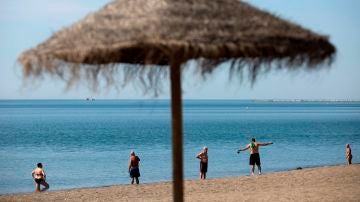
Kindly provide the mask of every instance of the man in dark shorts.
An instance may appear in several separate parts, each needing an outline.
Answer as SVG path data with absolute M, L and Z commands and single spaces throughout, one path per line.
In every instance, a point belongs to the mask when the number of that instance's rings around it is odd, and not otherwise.
M 40 185 L 46 186 L 45 187 L 43 190 L 44 192 L 47 189 L 49 189 L 49 184 L 45 181 L 46 179 L 46 175 L 44 170 L 43 169 L 42 163 L 38 163 L 37 166 L 37 168 L 32 171 L 32 176 L 35 182 L 35 191 L 41 191 L 40 189 Z
M 261 165 L 259 151 L 259 147 L 262 146 L 266 146 L 274 143 L 270 142 L 266 143 L 260 143 L 256 142 L 255 138 L 252 138 L 251 142 L 245 148 L 241 149 L 238 150 L 237 153 L 240 153 L 240 151 L 244 151 L 248 149 L 250 149 L 250 154 L 249 163 L 251 167 L 251 175 L 254 175 L 255 164 L 257 165 L 259 172 L 260 175 L 261 173 Z
M 205 145 L 205 147 L 203 147 L 203 151 L 199 153 L 196 157 L 196 158 L 200 159 L 200 179 L 206 179 L 206 175 L 208 167 L 208 149 Z
M 130 155 L 129 166 L 129 172 L 130 176 L 132 179 L 131 184 L 134 184 L 134 179 L 136 180 L 136 184 L 139 184 L 139 179 L 138 179 L 140 176 L 139 166 L 140 158 L 137 156 L 136 156 L 134 151 L 131 151 Z

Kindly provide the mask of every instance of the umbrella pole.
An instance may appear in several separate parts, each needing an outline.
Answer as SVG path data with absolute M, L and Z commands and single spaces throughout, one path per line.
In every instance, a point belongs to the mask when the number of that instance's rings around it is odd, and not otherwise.
M 172 162 L 173 168 L 173 201 L 178 202 L 182 202 L 184 198 L 183 197 L 183 140 L 182 117 L 182 101 L 181 78 L 181 64 L 179 61 L 173 60 L 170 67 L 171 81 L 171 97 L 172 119 L 172 151 L 173 159 L 172 157 L 173 164 Z

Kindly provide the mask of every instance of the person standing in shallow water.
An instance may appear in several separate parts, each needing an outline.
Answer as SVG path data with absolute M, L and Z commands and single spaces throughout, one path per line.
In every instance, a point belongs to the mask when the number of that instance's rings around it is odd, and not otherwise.
M 252 138 L 251 142 L 245 148 L 237 150 L 237 152 L 239 155 L 240 151 L 244 151 L 250 149 L 250 154 L 249 163 L 251 167 L 251 175 L 254 175 L 255 165 L 256 164 L 258 168 L 259 174 L 260 176 L 261 172 L 261 165 L 259 151 L 259 147 L 262 146 L 266 146 L 274 143 L 270 142 L 266 143 L 260 143 L 256 142 L 255 138 Z
M 139 179 L 138 179 L 140 176 L 139 165 L 140 159 L 137 155 L 136 157 L 134 150 L 133 152 L 132 150 L 130 154 L 129 167 L 128 166 L 130 177 L 132 178 L 131 183 L 132 184 L 134 184 L 134 179 L 136 180 L 136 184 L 139 184 Z
M 44 192 L 47 189 L 49 189 L 49 184 L 45 181 L 46 179 L 46 175 L 44 170 L 43 169 L 42 163 L 38 163 L 37 166 L 37 168 L 32 171 L 32 176 L 35 182 L 35 191 L 41 191 L 40 189 L 40 185 L 46 186 L 45 187 L 43 190 Z
M 352 164 L 352 154 L 350 144 L 346 144 L 346 157 L 348 164 L 348 165 Z
M 199 153 L 196 157 L 196 158 L 200 159 L 200 179 L 206 179 L 206 175 L 208 167 L 208 149 L 207 147 L 203 147 L 203 151 Z

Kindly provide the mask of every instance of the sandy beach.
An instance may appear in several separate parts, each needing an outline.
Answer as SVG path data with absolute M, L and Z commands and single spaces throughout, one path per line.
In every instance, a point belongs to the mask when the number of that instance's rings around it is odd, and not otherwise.
M 231 178 L 209 179 L 204 181 L 196 180 L 187 180 L 185 183 L 185 197 L 186 201 L 360 201 L 360 164 L 348 166 L 334 166 L 314 168 L 265 174 L 258 176 L 244 176 Z M 58 191 L 51 191 L 40 193 L 32 193 L 8 195 L 0 196 L 0 201 L 171 201 L 171 182 L 158 183 L 135 185 L 119 185 L 107 187 L 77 189 Z

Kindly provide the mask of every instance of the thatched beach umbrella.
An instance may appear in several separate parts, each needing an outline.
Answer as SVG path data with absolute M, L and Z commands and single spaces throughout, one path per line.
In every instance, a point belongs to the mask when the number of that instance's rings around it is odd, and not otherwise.
M 182 112 L 181 87 L 181 66 L 189 60 L 196 59 L 201 74 L 209 73 L 222 62 L 229 62 L 230 70 L 241 70 L 247 68 L 253 80 L 262 68 L 281 67 L 293 69 L 298 67 L 311 68 L 318 67 L 322 62 L 330 61 L 335 52 L 334 46 L 323 36 L 255 8 L 247 3 L 234 0 L 118 0 L 107 5 L 96 13 L 91 13 L 79 22 L 56 33 L 50 38 L 36 47 L 25 52 L 19 57 L 19 61 L 23 66 L 24 75 L 28 77 L 37 77 L 45 74 L 56 75 L 67 80 L 69 85 L 82 78 L 96 82 L 98 76 L 103 76 L 109 84 L 113 84 L 117 79 L 125 82 L 135 79 L 150 89 L 157 91 L 162 80 L 170 70 L 172 109 L 172 122 L 174 201 L 183 201 Z M 121 78 L 115 78 L 119 69 L 123 69 Z

